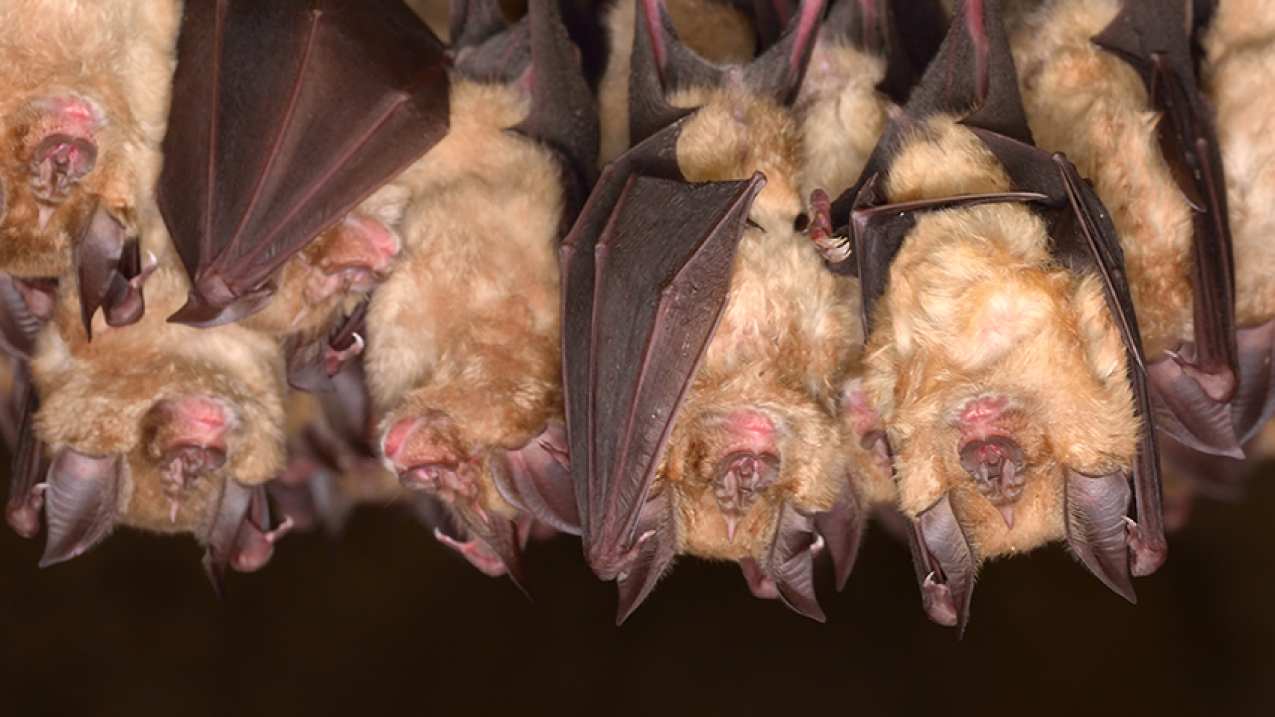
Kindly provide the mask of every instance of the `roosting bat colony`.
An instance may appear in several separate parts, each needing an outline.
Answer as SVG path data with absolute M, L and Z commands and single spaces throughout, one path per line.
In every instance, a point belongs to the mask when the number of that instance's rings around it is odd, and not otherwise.
M 1238 0 L 965 0 L 945 9 L 938 0 L 530 0 L 526 16 L 511 25 L 495 0 L 415 3 L 424 17 L 450 16 L 448 47 L 400 0 L 5 0 L 0 3 L 0 343 L 5 351 L 3 428 L 15 458 L 5 518 L 25 538 L 45 530 L 44 566 L 82 555 L 118 527 L 195 535 L 218 591 L 227 569 L 259 570 L 290 529 L 338 530 L 359 503 L 408 504 L 439 539 L 485 573 L 526 585 L 521 550 L 555 531 L 579 536 L 595 574 L 618 584 L 620 622 L 638 607 L 680 554 L 738 562 L 751 591 L 821 621 L 812 572 L 825 553 L 844 587 L 870 515 L 910 542 L 924 610 L 934 622 L 965 629 L 976 571 L 984 562 L 1064 539 L 1079 562 L 1124 599 L 1166 559 L 1165 529 L 1185 522 L 1194 495 L 1227 496 L 1275 441 L 1262 431 L 1275 406 L 1275 251 L 1275 117 L 1275 2 Z

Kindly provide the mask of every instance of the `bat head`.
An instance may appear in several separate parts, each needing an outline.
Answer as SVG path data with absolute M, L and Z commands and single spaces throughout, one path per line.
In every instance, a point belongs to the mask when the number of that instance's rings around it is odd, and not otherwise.
M 108 131 L 102 118 L 102 109 L 94 102 L 77 94 L 65 93 L 31 99 L 0 120 L 0 145 L 4 159 L 0 166 L 0 231 L 5 239 L 0 245 L 0 267 L 19 276 L 58 276 L 71 266 L 71 246 L 85 229 L 106 176 L 102 164 L 109 164 L 109 154 L 101 151 L 102 133 Z

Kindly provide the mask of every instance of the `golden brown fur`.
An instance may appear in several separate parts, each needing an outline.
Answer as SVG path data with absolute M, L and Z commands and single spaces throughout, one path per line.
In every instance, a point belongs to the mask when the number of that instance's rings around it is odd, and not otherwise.
M 180 5 L 176 0 L 5 0 L 0 11 L 0 268 L 21 276 L 57 276 L 69 269 L 72 238 L 67 232 L 68 222 L 74 230 L 91 209 L 96 196 L 132 230 L 140 197 L 152 191 L 159 167 L 158 149 L 165 127 Z M 37 230 L 39 210 L 28 186 L 31 155 L 43 134 L 57 130 L 39 110 L 52 98 L 76 95 L 94 108 L 97 156 L 95 165 L 50 218 L 45 231 Z
M 1027 116 L 1038 146 L 1048 151 L 1063 151 L 1085 177 L 1091 180 L 1110 213 L 1123 249 L 1131 294 L 1147 356 L 1152 358 L 1193 337 L 1189 250 L 1193 232 L 1191 211 L 1162 156 L 1155 131 L 1160 118 L 1152 108 L 1142 80 L 1126 62 L 1090 42 L 1115 18 L 1122 4 L 1117 0 L 1054 0 L 1024 20 L 1012 41 Z
M 398 229 L 403 239 L 403 251 L 391 275 L 374 295 L 368 316 L 367 382 L 374 400 L 383 413 L 382 434 L 403 419 L 440 411 L 452 419 L 448 449 L 460 460 L 492 448 L 519 448 L 551 420 L 562 421 L 559 339 L 560 298 L 556 245 L 563 208 L 558 166 L 549 151 L 532 141 L 504 131 L 525 117 L 530 104 L 513 89 L 473 83 L 453 76 L 450 134 L 379 196 L 388 205 L 405 207 Z M 486 510 L 510 516 L 513 509 L 500 498 L 485 470 L 480 502 Z
M 1204 43 L 1207 54 L 1203 83 L 1217 110 L 1217 130 L 1227 182 L 1227 196 L 1235 262 L 1238 326 L 1243 327 L 1258 326 L 1275 316 L 1275 252 L 1270 251 L 1275 235 L 1275 93 L 1275 5 L 1257 0 L 1224 0 L 1219 3 Z
M 890 283 L 877 308 L 867 354 L 864 387 L 881 414 L 894 450 L 900 508 L 914 520 L 949 492 L 978 555 L 984 558 L 1027 550 L 1063 535 L 1062 479 L 1067 468 L 1089 476 L 1130 469 L 1139 428 L 1125 375 L 1124 348 L 1107 310 L 1100 280 L 1093 276 L 1076 277 L 1051 262 L 1045 225 L 1022 204 L 991 204 L 920 215 L 890 270 Z M 942 116 L 929 120 L 925 133 L 906 140 L 891 168 L 886 193 L 890 202 L 1010 189 L 1003 168 L 972 133 Z M 1027 480 L 1011 530 L 960 463 L 961 412 L 972 400 L 989 397 L 1009 399 L 1003 424 L 1023 450 Z
M 223 482 L 231 477 L 246 485 L 261 484 L 277 475 L 284 465 L 284 393 L 282 353 L 274 338 L 233 324 L 210 329 L 196 329 L 166 321 L 186 300 L 189 284 L 175 253 L 165 247 L 169 240 L 152 201 L 143 218 L 143 243 L 159 258 L 159 266 L 144 286 L 148 310 L 137 324 L 120 328 L 107 327 L 100 313 L 94 319 L 92 343 L 86 342 L 72 283 L 63 281 L 56 318 L 41 332 L 31 370 L 41 401 L 36 427 L 51 454 L 65 446 L 91 456 L 124 455 L 128 459 L 121 491 L 118 522 L 161 532 L 190 531 L 203 535 L 214 515 Z M 208 395 L 229 413 L 230 423 L 224 467 L 197 480 L 193 494 L 183 498 L 176 522 L 171 521 L 158 476 L 162 441 L 157 441 L 154 408 L 167 398 Z
M 726 310 L 675 425 L 657 479 L 657 489 L 672 489 L 679 532 L 678 551 L 718 558 L 761 557 L 773 538 L 779 509 L 785 501 L 807 514 L 830 508 L 861 451 L 843 419 L 840 394 L 862 340 L 854 287 L 827 271 L 815 247 L 792 227 L 804 204 L 799 197 L 801 146 L 792 114 L 769 101 L 727 89 L 677 94 L 669 99 L 675 106 L 702 106 L 683 130 L 677 149 L 678 163 L 688 182 L 744 179 L 761 170 L 768 180 L 748 215 L 760 228 L 748 228 L 741 239 Z M 781 465 L 779 476 L 743 521 L 733 543 L 726 538 L 725 521 L 713 500 L 710 482 L 731 438 L 719 426 L 739 409 L 759 412 L 774 422 Z
M 610 50 L 606 70 L 599 88 L 599 109 L 601 121 L 601 146 L 597 166 L 602 167 L 629 148 L 628 82 L 636 17 L 636 0 L 618 0 L 610 9 L 604 21 Z M 710 62 L 721 64 L 741 64 L 752 58 L 755 44 L 753 26 L 743 12 L 719 0 L 666 0 L 667 10 L 682 43 Z

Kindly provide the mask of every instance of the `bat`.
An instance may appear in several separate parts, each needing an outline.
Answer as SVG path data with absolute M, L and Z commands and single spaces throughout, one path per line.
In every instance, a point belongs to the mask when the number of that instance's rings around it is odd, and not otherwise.
M 863 388 L 882 419 L 894 457 L 899 507 L 911 521 L 911 544 L 925 610 L 933 621 L 965 629 L 975 571 L 982 560 L 1022 552 L 1063 537 L 1086 567 L 1121 596 L 1134 600 L 1130 574 L 1148 575 L 1164 560 L 1157 449 L 1137 325 L 1111 221 L 1097 196 L 1063 157 L 1034 149 L 1022 108 L 1012 59 L 996 3 L 975 1 L 959 4 L 948 36 L 903 110 L 894 114 L 859 183 L 833 204 L 832 224 L 853 235 L 852 269 L 859 275 L 865 324 L 869 327 Z M 1131 473 L 1137 520 L 1128 519 Z
M 532 0 L 527 18 L 509 28 L 482 19 L 500 17 L 489 0 L 471 0 L 450 35 L 458 39 L 451 85 L 451 133 L 395 182 L 411 189 L 399 228 L 404 248 L 392 275 L 375 291 L 368 309 L 367 383 L 381 419 L 378 442 L 387 465 L 405 486 L 440 498 L 464 540 L 437 534 L 487 574 L 507 574 L 526 591 L 520 550 L 533 520 L 568 533 L 578 532 L 575 502 L 567 466 L 561 401 L 559 272 L 554 251 L 592 180 L 598 133 L 595 107 L 553 0 Z
M 161 533 L 193 533 L 206 548 L 204 564 L 218 591 L 227 566 L 241 571 L 256 570 L 270 558 L 275 541 L 291 528 L 288 520 L 272 529 L 263 484 L 281 471 L 284 463 L 283 354 L 276 338 L 235 324 L 201 330 L 164 320 L 181 305 L 190 287 L 152 202 L 142 207 L 142 240 L 159 264 L 146 285 L 153 309 L 132 325 L 113 329 L 97 316 L 92 344 L 84 333 L 71 284 L 61 284 L 57 313 L 39 334 L 29 368 L 39 404 L 34 414 L 34 431 L 50 461 L 46 476 L 29 490 L 28 506 L 42 507 L 48 531 L 42 567 L 80 556 L 120 525 Z M 10 494 L 10 523 L 15 496 Z
M 1270 62 L 1275 53 L 1275 12 L 1265 4 L 1227 0 L 1216 3 L 1213 18 L 1202 40 L 1205 51 L 1204 85 L 1216 111 L 1217 139 L 1226 176 L 1226 195 L 1234 252 L 1237 338 L 1240 382 L 1231 406 L 1237 438 L 1243 444 L 1257 435 L 1275 412 L 1275 403 L 1270 396 L 1272 355 L 1275 345 L 1275 294 L 1272 290 L 1268 244 L 1275 218 L 1270 209 L 1275 198 L 1275 173 L 1269 168 L 1275 157 L 1275 145 L 1270 138 L 1264 90 L 1275 76 Z
M 601 143 L 597 166 L 602 167 L 644 138 L 631 136 L 629 112 L 630 99 L 629 78 L 636 17 L 635 10 L 641 0 L 617 0 L 605 13 L 604 19 L 608 48 L 606 67 L 598 92 L 599 113 L 601 118 Z M 719 0 L 673 0 L 666 3 L 668 16 L 682 43 L 693 52 L 710 62 L 726 65 L 746 63 L 753 58 L 756 46 L 754 26 L 744 9 L 737 8 Z
M 28 300 L 47 305 L 30 307 L 36 314 L 50 314 L 51 283 L 61 278 L 77 283 L 85 330 L 100 307 L 112 327 L 136 321 L 144 309 L 142 286 L 153 265 L 153 259 L 140 253 L 137 235 L 139 206 L 153 186 L 158 169 L 158 150 L 165 123 L 180 3 L 170 0 L 108 0 L 88 6 L 67 0 L 13 0 L 0 9 L 0 195 L 0 269 L 11 275 Z
M 640 5 L 632 54 L 630 122 L 652 132 L 607 168 L 562 248 L 564 274 L 563 363 L 570 453 L 587 559 L 600 578 L 618 582 L 620 623 L 644 600 L 678 553 L 738 561 L 755 595 L 779 598 L 802 615 L 824 619 L 813 590 L 813 555 L 831 552 L 841 584 L 850 571 L 864 521 L 851 457 L 860 447 L 840 402 L 861 337 L 848 282 L 826 271 L 815 247 L 795 229 L 802 207 L 798 129 L 791 109 L 822 13 L 823 2 L 806 3 L 780 41 L 749 66 L 721 69 L 695 57 L 677 39 L 660 1 Z
M 314 283 L 337 283 L 351 271 L 375 271 L 393 254 L 382 228 L 352 212 L 380 186 L 413 163 L 447 132 L 448 84 L 443 47 L 426 26 L 398 0 L 281 0 L 274 2 L 194 0 L 185 4 L 177 46 L 178 65 L 172 81 L 172 106 L 162 148 L 165 157 L 157 188 L 158 203 L 192 285 L 189 301 L 169 319 L 201 328 L 242 319 L 262 310 L 276 293 L 281 269 L 320 233 L 342 221 L 358 225 L 354 233 L 364 238 L 359 251 L 337 253 L 333 262 L 308 269 Z
M 1189 2 L 1084 0 L 1072 3 L 1049 3 L 1026 17 L 1015 37 L 1016 58 L 1023 72 L 1024 101 L 1029 121 L 1041 148 L 1066 153 L 1109 207 L 1125 255 L 1131 293 L 1145 343 L 1158 427 L 1180 443 L 1206 453 L 1242 458 L 1241 443 L 1254 429 L 1240 407 L 1252 403 L 1265 407 L 1269 370 L 1262 365 L 1272 350 L 1269 332 L 1236 334 L 1235 274 L 1222 163 L 1210 108 L 1197 88 L 1191 47 Z

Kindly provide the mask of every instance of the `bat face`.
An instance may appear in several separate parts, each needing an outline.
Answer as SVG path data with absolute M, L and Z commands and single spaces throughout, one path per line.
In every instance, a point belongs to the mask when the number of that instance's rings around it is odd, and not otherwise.
M 157 149 L 163 128 L 179 5 L 169 0 L 129 3 L 112 0 L 87 9 L 63 0 L 20 0 L 0 11 L 0 129 L 0 268 L 22 277 L 60 276 L 72 266 L 72 249 L 90 227 L 90 218 L 99 203 L 122 226 L 135 227 L 139 192 L 153 180 L 158 168 Z M 117 51 L 126 38 L 130 53 Z
M 1074 474 L 1094 477 L 1128 469 L 1134 459 L 1139 428 L 1126 378 L 1123 343 L 1109 317 L 1100 284 L 1091 277 L 1079 278 L 1051 262 L 1046 226 L 1024 206 L 995 204 L 920 215 L 891 268 L 889 289 L 879 305 L 867 353 L 864 386 L 880 410 L 895 453 L 900 506 L 910 517 L 921 517 L 946 496 L 978 558 L 1028 550 L 1064 534 L 1064 480 Z M 929 122 L 926 133 L 907 139 L 891 170 L 889 191 L 895 200 L 1006 190 L 1009 184 L 998 164 L 969 132 L 940 117 Z

